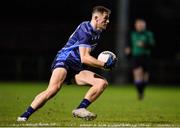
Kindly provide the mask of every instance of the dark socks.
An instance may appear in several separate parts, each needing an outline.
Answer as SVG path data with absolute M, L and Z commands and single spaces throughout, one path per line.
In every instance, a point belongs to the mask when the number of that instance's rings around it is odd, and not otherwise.
M 89 100 L 85 99 L 83 99 L 80 104 L 77 108 L 87 108 L 91 103 Z
M 145 85 L 144 81 L 135 81 L 135 84 L 139 95 L 139 99 L 143 99 L 144 91 L 145 87 L 146 83 Z
M 144 81 L 144 89 L 145 89 L 148 83 L 147 81 Z
M 34 112 L 35 112 L 35 108 L 34 110 L 30 105 L 27 110 L 26 109 L 26 113 L 25 111 L 21 116 L 22 117 L 26 117 L 28 119 L 30 115 Z

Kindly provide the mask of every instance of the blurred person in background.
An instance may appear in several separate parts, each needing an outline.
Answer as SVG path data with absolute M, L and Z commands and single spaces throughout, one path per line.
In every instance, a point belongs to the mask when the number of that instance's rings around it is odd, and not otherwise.
M 131 57 L 133 70 L 133 77 L 135 86 L 137 90 L 138 98 L 140 100 L 142 100 L 144 97 L 144 90 L 148 83 L 150 74 L 149 73 L 150 67 L 150 63 L 152 48 L 155 45 L 155 41 L 153 33 L 149 30 L 147 30 L 146 25 L 146 21 L 142 19 L 136 19 L 134 23 L 134 30 L 130 32 L 130 37 L 127 45 L 125 49 L 125 54 L 130 57 Z

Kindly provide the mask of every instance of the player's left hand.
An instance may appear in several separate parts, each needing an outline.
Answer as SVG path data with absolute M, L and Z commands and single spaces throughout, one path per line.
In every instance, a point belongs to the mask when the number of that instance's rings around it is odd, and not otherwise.
M 114 68 L 117 61 L 116 57 L 114 60 L 112 55 L 110 58 L 109 56 L 109 58 L 105 64 L 104 65 L 104 69 L 112 70 Z

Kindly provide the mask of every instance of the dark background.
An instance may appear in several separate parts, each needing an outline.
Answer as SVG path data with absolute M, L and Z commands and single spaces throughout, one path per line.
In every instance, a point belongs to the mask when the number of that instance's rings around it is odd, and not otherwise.
M 15 0 L 13 1 L 0 2 L 0 56 L 1 60 L 0 67 L 0 80 L 7 81 L 48 81 L 51 73 L 50 66 L 57 52 L 66 42 L 79 23 L 85 20 L 90 20 L 92 7 L 96 5 L 103 5 L 111 9 L 112 13 L 110 19 L 110 23 L 106 31 L 102 35 L 102 44 L 98 45 L 99 50 L 94 54 L 96 55 L 103 50 L 114 50 L 116 45 L 117 27 L 117 18 L 118 14 L 117 12 L 119 7 L 118 0 L 52 0 L 54 1 L 46 0 Z M 180 41 L 179 37 L 180 29 L 180 14 L 179 16 L 180 8 L 180 0 L 129 0 L 128 25 L 128 33 L 133 27 L 133 23 L 136 17 L 144 18 L 147 22 L 147 28 L 153 31 L 156 39 L 156 46 L 154 49 L 153 54 L 152 82 L 157 83 L 171 83 L 175 84 L 180 83 L 180 50 Z

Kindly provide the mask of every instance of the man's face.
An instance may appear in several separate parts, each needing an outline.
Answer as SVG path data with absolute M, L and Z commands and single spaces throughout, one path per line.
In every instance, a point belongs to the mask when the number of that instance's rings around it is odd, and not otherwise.
M 145 21 L 141 20 L 137 20 L 135 23 L 135 27 L 137 31 L 144 31 L 146 29 L 146 25 Z
M 103 14 L 99 13 L 98 16 L 97 21 L 96 19 L 97 27 L 97 28 L 102 30 L 105 29 L 106 29 L 107 25 L 109 22 L 109 13 L 105 12 Z

